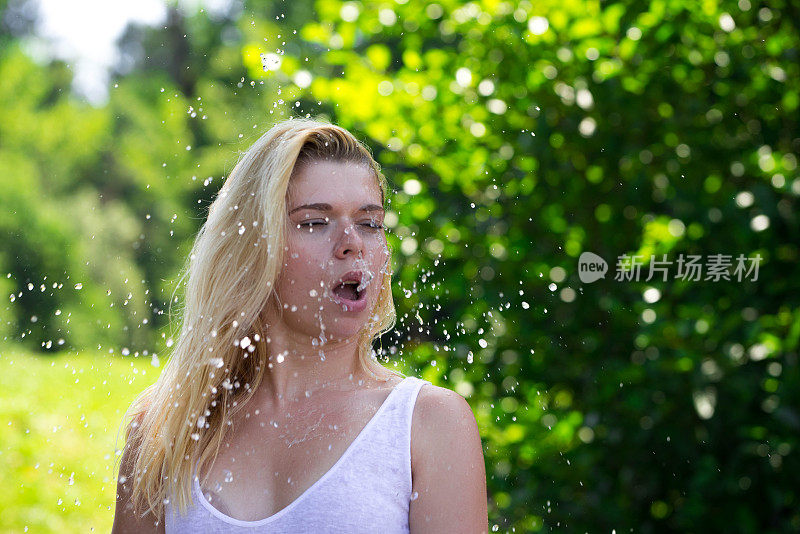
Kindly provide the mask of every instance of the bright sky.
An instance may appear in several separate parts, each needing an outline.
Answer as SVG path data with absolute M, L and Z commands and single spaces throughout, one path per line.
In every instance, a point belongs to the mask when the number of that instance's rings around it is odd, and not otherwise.
M 38 0 L 40 17 L 37 34 L 53 44 L 36 53 L 51 54 L 67 61 L 75 74 L 75 87 L 93 103 L 101 103 L 106 99 L 108 91 L 108 68 L 115 62 L 117 55 L 115 42 L 129 22 L 137 22 L 155 26 L 166 21 L 166 0 Z M 190 10 L 203 6 L 213 11 L 222 10 L 231 0 L 180 0 L 180 4 Z

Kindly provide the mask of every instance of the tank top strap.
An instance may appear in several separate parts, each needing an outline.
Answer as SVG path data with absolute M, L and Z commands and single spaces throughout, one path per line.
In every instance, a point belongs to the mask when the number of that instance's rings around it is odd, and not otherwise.
M 398 385 L 399 389 L 397 402 L 402 406 L 402 417 L 405 424 L 404 431 L 410 436 L 413 412 L 419 392 L 424 385 L 432 385 L 429 381 L 415 377 L 411 376 L 405 378 L 402 383 Z
M 413 413 L 417 397 L 423 385 L 432 383 L 416 377 L 408 376 L 394 387 L 372 420 L 357 439 L 358 443 L 353 452 L 352 463 L 374 466 L 375 470 L 363 473 L 364 479 L 375 478 L 374 484 L 379 485 L 378 478 L 390 478 L 395 490 L 400 495 L 410 496 L 412 487 L 411 450 L 411 430 Z
M 430 385 L 430 382 L 413 376 L 407 376 L 399 383 L 394 388 L 390 393 L 385 402 L 386 406 L 382 407 L 380 415 L 382 419 L 391 421 L 385 421 L 384 423 L 392 424 L 395 429 L 410 434 L 412 416 L 418 394 L 423 385 L 427 384 Z

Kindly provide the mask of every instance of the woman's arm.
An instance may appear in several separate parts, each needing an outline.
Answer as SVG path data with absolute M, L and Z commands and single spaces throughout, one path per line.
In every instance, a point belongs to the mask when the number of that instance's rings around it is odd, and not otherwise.
M 131 499 L 131 493 L 133 482 L 133 462 L 135 458 L 135 450 L 129 446 L 133 440 L 129 440 L 122 455 L 118 480 L 115 513 L 112 530 L 112 534 L 156 533 L 161 534 L 165 533 L 164 521 L 158 521 L 150 514 L 143 517 L 134 514 Z
M 445 532 L 462 533 L 488 533 L 487 498 L 484 457 L 478 428 L 470 406 L 462 396 L 445 388 L 424 385 L 420 391 L 413 411 L 411 442 L 413 490 L 418 496 L 410 502 L 409 523 L 411 533 Z

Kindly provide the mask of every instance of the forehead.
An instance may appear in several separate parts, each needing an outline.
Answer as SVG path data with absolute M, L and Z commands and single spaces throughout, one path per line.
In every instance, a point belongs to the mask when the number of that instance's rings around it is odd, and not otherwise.
M 290 203 L 311 203 L 315 202 L 346 205 L 370 202 L 381 204 L 381 193 L 377 178 L 369 167 L 362 164 L 347 162 L 321 161 L 313 161 L 303 165 L 298 172 L 293 175 L 289 184 L 288 199 Z

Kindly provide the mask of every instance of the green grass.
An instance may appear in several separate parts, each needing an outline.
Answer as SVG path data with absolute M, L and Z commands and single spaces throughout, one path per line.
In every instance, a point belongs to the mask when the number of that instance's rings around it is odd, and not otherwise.
M 161 368 L 152 367 L 150 357 L 133 358 L 104 354 L 64 354 L 56 356 L 37 356 L 11 349 L 0 349 L 0 496 L 0 532 L 110 532 L 113 520 L 115 488 L 116 446 L 123 447 L 122 434 L 116 439 L 125 410 L 138 393 L 155 380 Z

